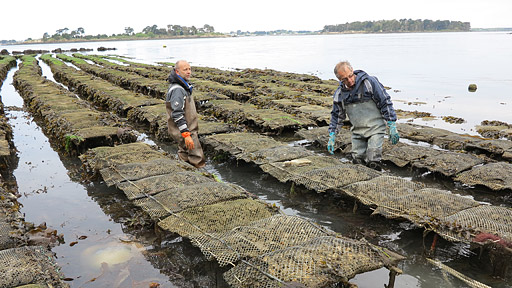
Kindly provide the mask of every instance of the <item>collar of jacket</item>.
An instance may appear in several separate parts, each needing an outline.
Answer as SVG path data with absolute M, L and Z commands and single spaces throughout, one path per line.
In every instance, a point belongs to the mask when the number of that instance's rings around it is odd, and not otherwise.
M 192 94 L 193 87 L 194 86 L 186 82 L 186 80 L 179 75 L 177 74 L 175 70 L 172 70 L 167 80 L 171 83 L 169 84 L 178 84 L 191 94 Z
M 359 87 L 368 76 L 368 74 L 362 70 L 355 70 L 352 72 L 356 75 L 356 79 L 354 87 L 351 89 L 347 88 L 345 84 L 342 84 L 344 83 L 340 81 L 340 84 L 342 91 L 346 92 L 353 91 L 358 91 Z

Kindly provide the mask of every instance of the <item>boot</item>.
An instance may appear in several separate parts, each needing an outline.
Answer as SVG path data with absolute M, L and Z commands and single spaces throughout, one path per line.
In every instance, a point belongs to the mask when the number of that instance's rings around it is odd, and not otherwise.
M 381 162 L 379 161 L 371 161 L 367 164 L 367 168 L 368 167 L 377 171 L 381 171 L 382 169 Z
M 360 158 L 354 158 L 352 161 L 353 164 L 357 164 L 366 165 L 365 160 L 364 160 Z

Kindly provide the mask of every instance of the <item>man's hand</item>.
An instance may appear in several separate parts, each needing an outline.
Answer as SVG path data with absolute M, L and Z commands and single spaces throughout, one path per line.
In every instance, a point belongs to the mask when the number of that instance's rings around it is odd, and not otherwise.
M 400 138 L 399 134 L 396 127 L 396 122 L 394 121 L 389 121 L 388 120 L 387 125 L 389 128 L 389 138 L 392 144 L 394 145 L 398 143 Z
M 194 144 L 193 140 L 190 135 L 192 134 L 189 132 L 183 132 L 181 134 L 185 141 L 185 145 L 188 151 L 194 149 Z
M 328 142 L 327 149 L 328 150 L 330 154 L 334 154 L 334 150 L 335 140 L 336 137 L 335 132 L 330 132 L 329 134 L 329 138 Z

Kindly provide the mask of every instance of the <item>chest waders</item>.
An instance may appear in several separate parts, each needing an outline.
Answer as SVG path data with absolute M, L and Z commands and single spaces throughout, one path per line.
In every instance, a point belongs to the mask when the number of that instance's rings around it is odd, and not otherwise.
M 178 155 L 180 159 L 193 165 L 198 168 L 205 166 L 205 162 L 206 160 L 200 143 L 198 137 L 198 117 L 194 101 L 193 100 L 192 95 L 187 93 L 188 95 L 184 100 L 184 105 L 183 109 L 186 121 L 194 143 L 194 149 L 188 150 L 186 148 L 184 139 L 181 135 L 180 131 L 171 117 L 172 109 L 169 102 L 166 103 L 168 131 L 171 136 L 178 144 Z M 168 93 L 170 93 L 176 89 L 185 89 L 178 84 L 174 84 L 169 88 Z
M 380 162 L 382 158 L 382 149 L 383 141 L 386 131 L 386 124 L 376 104 L 373 100 L 369 99 L 367 101 L 349 104 L 345 104 L 346 113 L 352 125 L 351 131 L 352 135 L 351 139 L 352 145 L 352 155 L 353 159 L 358 159 L 363 160 L 366 162 Z M 357 96 L 361 99 L 363 91 L 363 83 L 361 83 Z

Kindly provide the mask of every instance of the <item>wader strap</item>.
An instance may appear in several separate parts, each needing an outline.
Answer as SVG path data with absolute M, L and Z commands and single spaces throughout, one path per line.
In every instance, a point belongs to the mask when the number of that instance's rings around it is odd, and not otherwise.
M 365 81 L 368 81 L 365 79 L 360 85 L 358 91 L 358 93 L 356 94 L 359 100 L 361 100 L 363 97 L 364 91 Z
M 167 95 L 170 95 L 171 92 L 177 88 L 181 88 L 181 89 L 185 90 L 181 85 L 174 83 L 176 84 L 171 85 L 169 89 L 168 90 Z M 188 94 L 189 93 L 185 93 L 186 94 L 185 96 L 185 100 L 186 98 Z

